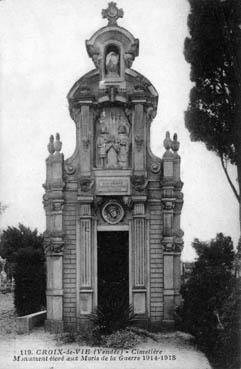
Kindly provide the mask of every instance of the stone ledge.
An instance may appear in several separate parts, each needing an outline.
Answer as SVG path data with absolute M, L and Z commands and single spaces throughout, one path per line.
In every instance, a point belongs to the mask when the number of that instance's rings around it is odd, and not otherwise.
M 46 315 L 47 311 L 45 310 L 43 311 L 42 311 L 19 317 L 18 316 L 16 320 L 17 328 L 17 333 L 20 334 L 29 334 L 30 332 L 33 328 L 35 326 L 43 324 L 44 320 L 46 319 Z

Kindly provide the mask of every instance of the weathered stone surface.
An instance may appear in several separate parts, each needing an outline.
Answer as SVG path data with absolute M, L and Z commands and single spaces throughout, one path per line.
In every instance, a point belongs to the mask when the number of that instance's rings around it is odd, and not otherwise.
M 168 131 L 164 140 L 165 152 L 162 159 L 153 155 L 150 148 L 150 125 L 156 114 L 158 99 L 158 94 L 151 82 L 139 73 L 130 68 L 139 50 L 139 41 L 127 30 L 117 25 L 117 19 L 124 14 L 112 3 L 103 13 L 109 24 L 99 30 L 86 42 L 87 52 L 92 59 L 96 68 L 79 79 L 70 90 L 68 97 L 70 115 L 76 125 L 76 147 L 72 156 L 65 161 L 61 150 L 62 144 L 58 133 L 55 139 L 51 135 L 48 146 L 49 156 L 47 160 L 47 177 L 45 186 L 44 205 L 46 211 L 47 227 L 45 238 L 48 274 L 47 291 L 47 318 L 46 327 L 53 331 L 68 328 L 88 326 L 88 316 L 98 305 L 98 236 L 99 232 L 107 232 L 110 238 L 117 232 L 128 232 L 129 270 L 128 274 L 129 286 L 127 293 L 137 315 L 138 324 L 158 328 L 164 322 L 173 322 L 173 312 L 179 300 L 180 270 L 180 253 L 183 246 L 180 220 L 183 198 L 181 191 L 179 145 L 176 133 L 172 139 Z M 113 271 L 118 266 L 113 262 Z
M 19 334 L 28 334 L 32 330 L 34 326 L 37 326 L 43 324 L 46 318 L 46 310 L 45 310 L 43 311 L 42 311 L 19 317 L 16 318 L 17 332 Z

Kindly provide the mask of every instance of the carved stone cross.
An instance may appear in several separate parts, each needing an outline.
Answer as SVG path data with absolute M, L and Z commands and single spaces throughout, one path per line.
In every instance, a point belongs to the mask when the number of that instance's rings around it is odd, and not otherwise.
M 123 9 L 118 9 L 115 2 L 109 2 L 108 5 L 107 9 L 103 9 L 102 12 L 102 16 L 105 20 L 106 17 L 108 20 L 108 26 L 116 26 L 117 24 L 117 20 L 118 18 L 122 18 L 124 14 Z

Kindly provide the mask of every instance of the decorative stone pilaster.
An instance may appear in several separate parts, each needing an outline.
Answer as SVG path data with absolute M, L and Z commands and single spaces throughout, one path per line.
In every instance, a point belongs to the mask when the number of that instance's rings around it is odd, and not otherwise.
M 53 332 L 58 332 L 63 330 L 63 249 L 64 245 L 63 232 L 63 207 L 64 203 L 63 196 L 63 189 L 64 185 L 63 178 L 63 168 L 64 158 L 62 153 L 60 153 L 62 146 L 59 135 L 57 132 L 55 142 L 53 135 L 50 136 L 50 141 L 48 145 L 48 150 L 50 154 L 46 161 L 47 173 L 46 183 L 44 186 L 46 190 L 44 197 L 44 204 L 47 220 L 47 224 L 46 231 L 44 235 L 44 240 L 47 263 L 47 288 L 46 292 L 47 302 L 47 314 L 46 329 Z
M 146 146 L 145 137 L 145 131 L 144 116 L 143 101 L 139 100 L 139 96 L 135 102 L 133 119 L 134 129 L 135 133 L 133 137 L 133 166 L 134 172 L 135 174 L 140 173 L 142 174 L 145 169 L 146 164 L 145 161 L 146 154 L 145 153 L 145 144 Z
M 76 141 L 79 153 L 80 159 L 81 172 L 85 175 L 89 175 L 91 168 L 91 137 L 93 133 L 92 130 L 92 113 L 90 107 L 92 103 L 92 99 L 87 96 L 82 95 L 81 99 L 77 105 L 70 105 L 70 114 L 72 118 L 76 124 Z
M 133 281 L 132 286 L 133 300 L 134 310 L 135 314 L 140 315 L 146 314 L 147 310 L 147 277 L 146 273 L 147 263 L 147 256 L 148 252 L 146 242 L 147 242 L 146 225 L 146 213 L 145 208 L 146 196 L 137 196 L 132 198 L 134 204 L 133 208 L 132 243 L 133 247 L 132 251 L 133 267 L 133 271 L 132 275 Z
M 166 151 L 163 156 L 163 165 L 162 192 L 163 216 L 163 238 L 162 242 L 164 249 L 164 323 L 170 324 L 174 324 L 174 314 L 175 308 L 179 302 L 180 298 L 179 294 L 180 284 L 180 256 L 183 245 L 182 237 L 183 233 L 180 227 L 180 218 L 183 201 L 183 196 L 181 192 L 182 185 L 183 185 L 180 179 L 180 157 L 177 153 L 180 144 L 177 140 L 177 136 L 175 133 L 172 142 L 169 132 L 167 132 L 164 144 Z M 171 148 L 173 152 L 170 151 Z
M 79 204 L 77 222 L 77 241 L 76 245 L 77 265 L 77 318 L 84 318 L 93 311 L 94 297 L 94 288 L 93 271 L 94 267 L 93 238 L 93 231 L 92 210 L 93 197 L 89 196 L 79 196 L 78 198 Z
M 183 203 L 183 193 L 181 192 L 183 185 L 183 183 L 180 178 L 180 165 L 181 159 L 179 155 L 178 156 L 178 152 L 180 145 L 180 144 L 177 139 L 177 134 L 175 133 L 173 137 L 172 145 L 172 149 L 174 153 L 174 176 L 175 184 L 174 189 L 175 203 L 174 207 L 173 230 L 175 250 L 178 252 L 181 252 L 183 247 L 183 242 L 182 238 L 184 233 L 183 232 L 180 227 L 181 211 L 182 211 Z

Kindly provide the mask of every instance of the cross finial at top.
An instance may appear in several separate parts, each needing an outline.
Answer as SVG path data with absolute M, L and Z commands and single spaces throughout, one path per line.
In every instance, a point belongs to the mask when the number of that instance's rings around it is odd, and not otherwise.
M 124 14 L 123 9 L 118 9 L 115 2 L 109 2 L 108 5 L 107 9 L 103 9 L 102 12 L 102 16 L 105 20 L 106 17 L 108 20 L 108 26 L 113 26 L 117 25 L 117 20 L 118 18 L 122 18 Z

